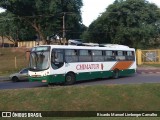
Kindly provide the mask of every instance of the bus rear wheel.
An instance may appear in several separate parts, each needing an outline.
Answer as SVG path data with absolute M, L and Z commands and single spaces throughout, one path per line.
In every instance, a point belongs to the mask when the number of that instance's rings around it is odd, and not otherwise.
M 67 73 L 65 77 L 65 84 L 67 85 L 71 85 L 75 83 L 75 77 L 74 73 Z
M 113 72 L 113 77 L 114 79 L 118 79 L 119 77 L 119 70 L 117 69 L 116 68 Z

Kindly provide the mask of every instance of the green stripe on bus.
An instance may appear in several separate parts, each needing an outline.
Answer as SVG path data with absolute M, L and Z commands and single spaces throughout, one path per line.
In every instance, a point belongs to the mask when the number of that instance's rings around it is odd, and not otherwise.
M 128 76 L 135 73 L 136 72 L 135 69 L 129 69 L 125 70 L 122 70 L 119 72 L 119 76 Z
M 113 76 L 113 71 L 101 71 L 103 72 L 99 71 L 101 72 L 92 72 L 80 73 L 76 75 L 76 80 L 78 81 L 83 80 L 87 80 L 101 78 L 108 78 Z M 127 70 L 123 70 L 119 71 L 119 76 L 128 76 L 135 73 L 135 70 L 133 69 L 129 69 Z
M 112 76 L 112 71 L 101 71 L 99 72 L 92 72 L 80 73 L 76 75 L 76 80 L 78 81 L 83 80 L 87 80 L 99 78 L 107 78 L 111 76 Z
M 28 79 L 32 82 L 33 81 L 38 81 L 47 80 L 47 83 L 61 83 L 65 81 L 65 77 L 63 73 L 63 75 L 61 74 L 57 74 L 59 75 L 51 75 L 40 77 L 31 77 Z

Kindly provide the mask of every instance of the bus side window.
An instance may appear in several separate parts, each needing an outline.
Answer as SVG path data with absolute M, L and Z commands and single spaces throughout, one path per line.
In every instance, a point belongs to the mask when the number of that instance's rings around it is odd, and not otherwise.
M 112 51 L 109 50 L 105 51 L 105 61 L 115 61 L 115 51 Z
M 123 51 L 123 55 L 126 56 L 127 55 L 127 51 Z
M 97 62 L 104 61 L 104 57 L 101 50 L 92 50 L 92 56 L 93 62 Z
M 57 69 L 63 66 L 64 62 L 63 57 L 63 50 L 61 49 L 54 49 L 56 50 L 52 50 L 51 57 L 51 65 L 53 69 Z
M 79 62 L 92 62 L 91 50 L 90 52 L 90 50 L 79 50 Z
M 120 61 L 124 61 L 126 59 L 123 51 L 117 51 L 117 53 L 116 60 Z
M 127 56 L 126 54 L 127 60 L 132 61 L 134 61 L 135 57 L 134 56 L 134 51 L 127 51 Z
M 56 52 L 52 51 L 51 56 L 51 61 L 52 63 L 55 62 L 55 53 Z
M 78 51 L 76 50 L 65 50 L 65 61 L 68 63 L 74 62 L 78 62 Z
M 52 57 L 51 61 L 56 62 L 64 62 L 63 59 L 63 51 L 61 50 L 53 50 L 52 53 Z

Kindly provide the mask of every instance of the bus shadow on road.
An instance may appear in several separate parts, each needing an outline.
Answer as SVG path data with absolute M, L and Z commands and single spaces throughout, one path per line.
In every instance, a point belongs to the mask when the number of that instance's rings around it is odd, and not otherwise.
M 116 79 L 115 79 L 111 77 L 105 78 L 100 78 L 88 80 L 79 81 L 75 81 L 77 82 L 73 85 L 78 85 L 85 84 L 83 85 L 87 84 L 85 85 L 90 84 L 90 86 L 93 82 L 93 85 L 96 85 L 96 83 L 101 83 L 99 82 L 104 83 L 106 81 L 118 81 L 126 79 L 124 78 L 135 77 L 136 75 L 135 73 L 134 75 L 122 76 Z M 107 84 L 107 83 L 106 82 L 106 84 Z
M 92 85 L 103 84 L 107 84 L 107 81 L 117 81 L 124 80 L 126 78 L 135 77 L 136 75 L 135 73 L 134 75 L 124 76 L 118 77 L 120 78 L 115 79 L 111 77 L 107 78 L 100 78 L 87 80 L 77 81 L 73 84 L 71 85 L 65 85 L 65 83 L 50 84 L 43 84 L 37 87 L 52 87 L 50 88 L 54 87 L 52 88 L 57 87 L 70 86 L 85 85 Z

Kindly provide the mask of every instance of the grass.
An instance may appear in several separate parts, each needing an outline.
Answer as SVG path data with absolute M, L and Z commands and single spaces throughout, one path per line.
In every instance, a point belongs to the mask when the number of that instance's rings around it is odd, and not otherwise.
M 159 67 L 160 67 L 160 64 L 152 64 L 150 65 L 147 66 Z
M 10 111 L 10 110 L 17 111 L 31 111 L 29 110 L 36 111 L 159 111 L 160 109 L 160 103 L 159 105 L 160 97 L 160 84 L 142 84 L 140 85 L 108 85 L 86 86 L 74 86 L 43 88 L 21 89 L 22 90 L 17 89 L 13 90 L 1 90 L 0 93 L 0 108 L 1 110 Z
M 42 88 L 19 89 L 5 90 L 0 90 L 0 111 L 57 111 L 160 111 L 160 105 L 159 103 L 160 99 L 160 84 L 148 84 L 126 85 L 106 85 L 84 86 L 61 86 Z M 158 120 L 158 117 L 139 117 L 141 118 L 133 117 L 96 117 L 96 114 L 95 117 L 58 117 L 54 117 L 54 120 L 59 120 L 57 119 L 66 120 L 82 120 L 80 119 L 87 120 L 143 120 Z M 18 120 L 28 119 L 29 118 L 12 118 Z M 29 119 L 40 120 L 45 118 L 31 118 Z M 45 120 L 52 120 L 52 117 L 46 117 Z
M 144 65 L 139 65 L 139 67 L 147 67 L 152 66 L 150 67 L 155 67 L 159 68 L 160 66 L 160 64 L 142 64 Z
M 28 49 L 22 48 L 0 48 L 0 65 L 1 63 L 0 68 L 0 76 L 4 75 L 8 75 L 15 72 L 19 71 L 20 69 L 28 66 L 28 61 L 26 60 L 26 56 L 25 51 Z M 15 56 L 16 58 L 16 68 L 15 65 Z

